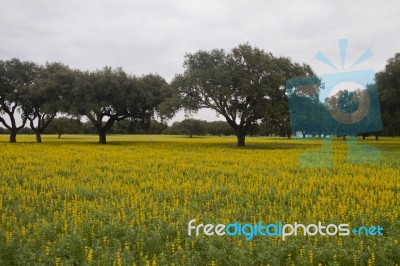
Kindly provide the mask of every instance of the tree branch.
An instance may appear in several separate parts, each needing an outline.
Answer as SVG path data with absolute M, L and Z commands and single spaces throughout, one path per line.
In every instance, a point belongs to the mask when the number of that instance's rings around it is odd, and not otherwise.
M 0 121 L 7 129 L 11 130 L 12 129 L 6 122 L 2 117 L 0 117 Z
M 43 125 L 41 131 L 41 132 L 45 132 L 44 131 L 55 117 L 56 115 L 56 113 L 52 113 L 48 119 Z M 43 120 L 44 122 L 44 117 Z

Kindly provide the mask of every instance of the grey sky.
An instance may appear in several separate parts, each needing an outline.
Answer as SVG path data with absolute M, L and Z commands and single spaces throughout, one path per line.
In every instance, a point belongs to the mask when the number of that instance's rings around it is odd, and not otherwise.
M 348 66 L 352 63 L 369 47 L 374 55 L 356 68 L 360 69 L 371 68 L 381 71 L 387 59 L 393 56 L 395 52 L 400 52 L 400 20 L 398 16 L 400 5 L 399 0 L 379 1 L 281 1 L 251 0 L 243 1 L 179 0 L 121 1 L 103 0 L 90 1 L 78 0 L 59 1 L 51 0 L 16 0 L 10 1 L 0 0 L 0 59 L 9 59 L 13 57 L 43 63 L 47 61 L 61 61 L 75 68 L 94 70 L 107 65 L 115 67 L 121 66 L 129 73 L 139 75 L 151 72 L 157 72 L 168 80 L 172 79 L 175 73 L 182 72 L 183 54 L 203 49 L 224 48 L 228 50 L 240 43 L 249 43 L 277 55 L 290 56 L 294 61 L 309 63 L 319 75 L 335 71 L 325 66 L 314 58 L 317 51 L 321 51 L 329 57 L 335 65 L 341 66 L 337 39 L 348 38 Z M 209 112 L 201 112 L 197 117 L 211 120 L 215 117 Z M 178 114 L 177 119 L 182 118 L 182 114 Z

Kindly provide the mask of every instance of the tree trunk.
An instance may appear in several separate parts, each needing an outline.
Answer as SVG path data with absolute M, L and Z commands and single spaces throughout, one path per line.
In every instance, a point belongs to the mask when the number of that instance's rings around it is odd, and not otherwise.
M 10 143 L 16 143 L 16 139 L 17 133 L 16 131 L 11 130 L 10 135 Z
M 42 143 L 41 134 L 40 133 L 36 133 L 36 139 L 37 143 Z
M 364 133 L 362 136 L 363 141 L 364 139 L 365 141 L 366 136 Z
M 108 143 L 106 141 L 106 131 L 104 130 L 99 130 L 99 142 L 100 144 L 104 144 Z
M 58 139 L 60 139 L 62 134 L 63 133 L 58 133 Z
M 243 134 L 237 134 L 237 146 L 245 146 L 245 135 Z
M 375 140 L 378 141 L 378 134 L 375 135 Z
M 302 133 L 303 138 L 305 138 L 306 134 L 307 133 L 303 132 Z

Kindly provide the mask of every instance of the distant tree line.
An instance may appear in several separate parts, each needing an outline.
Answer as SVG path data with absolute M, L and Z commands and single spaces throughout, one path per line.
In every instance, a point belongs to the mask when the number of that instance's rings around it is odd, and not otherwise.
M 209 135 L 214 136 L 227 136 L 234 135 L 234 131 L 226 121 L 211 121 L 213 122 L 195 119 L 186 119 L 179 122 L 174 122 L 171 126 L 153 119 L 145 123 L 138 123 L 135 121 L 124 120 L 116 122 L 114 126 L 108 132 L 112 134 L 151 134 L 155 135 L 160 134 L 174 135 L 201 136 Z M 97 130 L 91 122 L 81 122 L 78 118 L 61 117 L 59 118 L 54 118 L 47 128 L 44 130 L 43 134 L 57 134 L 59 139 L 65 134 L 98 134 Z M 20 134 L 37 134 L 29 127 L 25 127 L 20 130 Z M 5 128 L 0 128 L 0 134 L 10 134 L 9 130 Z
M 99 143 L 106 143 L 106 133 L 146 134 L 223 135 L 236 134 L 238 146 L 244 146 L 246 135 L 277 135 L 290 137 L 292 131 L 298 131 L 304 134 L 320 135 L 329 133 L 321 131 L 321 122 L 329 126 L 330 133 L 340 134 L 340 127 L 320 117 L 298 119 L 296 124 L 290 121 L 289 106 L 290 88 L 286 88 L 286 81 L 299 77 L 314 77 L 315 74 L 309 65 L 294 63 L 289 57 L 278 57 L 248 44 L 242 44 L 227 52 L 221 49 L 185 54 L 183 74 L 179 74 L 169 83 L 157 73 L 138 76 L 127 74 L 123 69 L 107 67 L 93 71 L 82 71 L 57 62 L 43 65 L 17 59 L 0 60 L 0 123 L 3 127 L 0 132 L 10 134 L 10 142 L 16 142 L 17 133 L 33 132 L 40 143 L 42 133 L 54 133 L 60 135 L 70 133 L 96 133 L 99 137 Z M 400 113 L 400 54 L 397 54 L 389 60 L 384 70 L 376 74 L 376 83 L 368 86 L 378 86 L 383 125 L 382 134 L 394 136 L 400 133 L 399 117 Z M 172 118 L 177 111 L 182 109 L 190 113 L 202 108 L 211 108 L 227 122 L 208 122 L 190 119 L 175 123 L 168 127 L 166 121 Z M 310 97 L 298 106 L 300 115 L 303 110 L 321 107 Z M 351 112 L 356 105 L 344 104 L 343 108 Z M 372 132 L 360 132 L 356 130 L 355 134 L 368 135 Z M 351 104 L 353 96 L 345 96 Z M 344 99 L 332 99 L 336 104 Z

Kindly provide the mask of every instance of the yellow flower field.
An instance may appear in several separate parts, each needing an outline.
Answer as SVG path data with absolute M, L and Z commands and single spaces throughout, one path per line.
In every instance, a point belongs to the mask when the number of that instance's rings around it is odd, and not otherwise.
M 2 135 L 0 139 L 1 154 L 0 183 L 0 265 L 400 265 L 400 195 L 400 139 L 384 138 L 378 141 L 368 140 L 359 142 L 375 145 L 382 153 L 382 163 L 362 164 L 346 163 L 346 142 L 338 138 L 333 141 L 333 168 L 299 168 L 297 158 L 304 150 L 320 148 L 321 140 L 296 140 L 265 138 L 248 138 L 246 148 L 236 148 L 234 137 L 132 136 L 109 136 L 109 145 L 97 145 L 97 136 L 67 135 L 60 140 L 53 136 L 43 136 L 43 144 L 35 144 L 33 136 L 18 136 L 19 143 L 7 144 L 8 136 Z M 238 221 L 244 223 L 270 222 L 333 223 L 349 223 L 351 227 L 379 225 L 384 228 L 384 236 L 292 236 L 284 241 L 279 237 L 257 236 L 247 242 L 245 236 L 188 236 L 188 222 L 194 218 L 199 223 L 232 223 Z

